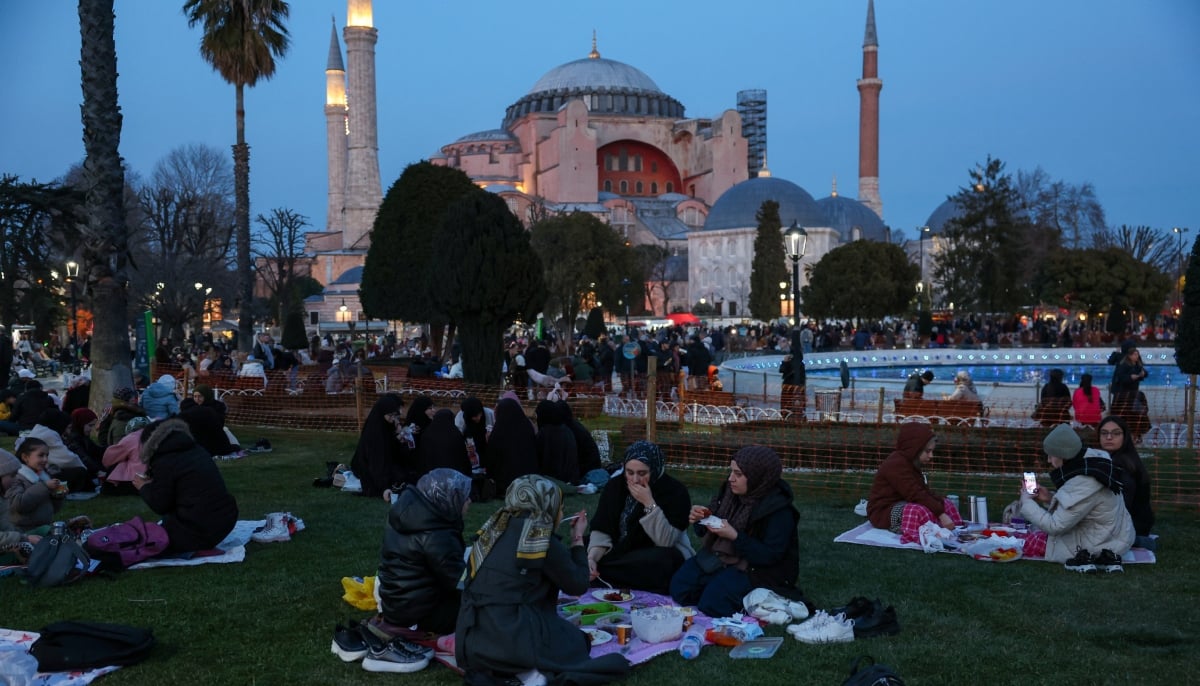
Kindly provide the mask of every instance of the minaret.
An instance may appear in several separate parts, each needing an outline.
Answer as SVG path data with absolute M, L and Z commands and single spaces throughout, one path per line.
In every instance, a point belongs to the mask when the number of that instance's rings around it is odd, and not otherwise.
M 867 18 L 863 48 L 863 77 L 856 82 L 860 96 L 860 124 L 859 181 L 858 200 L 869 207 L 882 217 L 882 204 L 879 193 L 879 96 L 883 83 L 878 77 L 877 58 L 878 50 L 873 1 L 868 0 Z
M 325 111 L 327 134 L 328 201 L 326 231 L 339 231 L 345 229 L 343 210 L 346 204 L 347 134 L 346 78 L 336 26 L 334 18 L 326 72 L 326 98 Z
M 348 20 L 343 35 L 347 48 L 348 76 L 347 98 L 349 135 L 346 190 L 343 229 L 343 248 L 365 250 L 369 232 L 382 199 L 378 154 L 375 63 L 375 49 L 378 33 L 372 25 L 373 16 L 371 0 L 348 0 Z

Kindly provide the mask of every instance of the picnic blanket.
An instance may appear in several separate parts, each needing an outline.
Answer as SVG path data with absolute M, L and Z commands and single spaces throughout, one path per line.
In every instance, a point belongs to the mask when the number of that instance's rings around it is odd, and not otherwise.
M 265 525 L 265 520 L 239 520 L 231 532 L 215 549 L 208 551 L 201 551 L 185 557 L 164 557 L 152 558 L 129 567 L 130 570 L 164 567 L 193 566 L 214 563 L 233 563 L 242 562 L 245 558 L 245 544 L 250 541 L 251 534 L 257 528 Z
M 39 672 L 37 668 L 37 660 L 28 653 L 29 647 L 40 636 L 38 632 L 14 630 L 0 628 L 0 683 L 9 686 L 23 686 L 36 684 L 40 686 L 73 686 L 89 683 L 98 677 L 117 670 L 118 665 L 83 671 L 63 672 Z
M 833 542 L 842 543 L 847 543 L 890 548 L 898 548 L 921 551 L 922 547 L 918 542 L 906 543 L 901 543 L 899 534 L 890 532 L 889 530 L 875 528 L 867 521 L 836 537 Z M 1123 555 L 1122 560 L 1124 564 L 1156 564 L 1155 552 L 1142 548 L 1132 548 Z M 966 554 L 955 550 L 947 550 L 943 552 L 954 554 Z M 1045 561 L 1041 558 L 1021 558 L 1026 559 Z

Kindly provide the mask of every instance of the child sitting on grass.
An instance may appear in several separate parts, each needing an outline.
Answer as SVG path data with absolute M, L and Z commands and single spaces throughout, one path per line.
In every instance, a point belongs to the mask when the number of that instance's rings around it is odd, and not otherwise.
M 23 563 L 31 551 L 33 545 L 40 541 L 40 536 L 26 534 L 16 529 L 10 520 L 7 501 L 0 508 L 0 565 Z M 0 493 L 6 493 L 14 480 L 22 463 L 13 455 L 4 450 L 0 450 Z
M 61 507 L 67 490 L 66 484 L 48 473 L 49 448 L 46 442 L 36 438 L 27 437 L 18 443 L 16 454 L 21 464 L 4 494 L 5 503 L 12 526 L 22 531 L 29 532 L 50 526 Z

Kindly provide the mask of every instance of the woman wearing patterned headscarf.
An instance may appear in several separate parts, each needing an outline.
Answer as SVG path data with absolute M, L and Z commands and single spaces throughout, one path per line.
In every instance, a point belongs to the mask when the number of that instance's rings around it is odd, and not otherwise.
M 461 608 L 455 632 L 457 665 L 467 671 L 467 683 L 483 683 L 538 669 L 549 683 L 603 684 L 626 675 L 631 665 L 618 653 L 590 659 L 590 638 L 556 613 L 558 591 L 578 596 L 588 590 L 588 567 L 582 538 L 588 522 L 582 510 L 572 524 L 570 549 L 553 535 L 561 516 L 562 492 L 551 480 L 534 474 L 515 479 L 506 491 L 504 507 L 489 518 L 472 547 L 464 579 Z
M 622 476 L 609 480 L 602 491 L 596 513 L 592 520 L 588 549 L 588 559 L 591 579 L 598 577 L 617 588 L 636 588 L 666 594 L 672 577 L 686 559 L 694 554 L 687 532 L 691 502 L 687 487 L 666 473 L 664 457 L 658 446 L 648 441 L 636 441 L 626 450 Z
M 799 514 L 793 504 L 794 496 L 790 487 L 782 478 L 782 463 L 776 452 L 764 446 L 753 445 L 742 448 L 732 458 L 729 477 L 707 507 L 692 506 L 688 519 L 703 538 L 703 548 L 696 556 L 686 561 L 671 580 L 670 589 L 672 597 L 681 604 L 696 605 L 702 613 L 715 617 L 723 617 L 742 611 L 742 598 L 754 588 L 765 587 L 793 600 L 800 600 L 804 594 L 795 586 L 799 571 L 797 526 Z M 719 519 L 720 523 L 698 524 L 710 515 Z
M 456 588 L 464 568 L 463 518 L 470 500 L 471 479 L 452 469 L 438 468 L 422 476 L 414 486 L 403 487 L 390 509 L 384 533 L 378 579 L 378 588 L 382 613 L 380 626 L 386 630 L 416 626 L 419 630 L 442 634 L 453 633 L 459 609 L 461 592 Z

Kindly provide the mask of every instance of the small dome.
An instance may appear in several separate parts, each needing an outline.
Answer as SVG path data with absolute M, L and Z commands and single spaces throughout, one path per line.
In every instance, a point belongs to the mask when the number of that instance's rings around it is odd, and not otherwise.
M 704 226 L 705 230 L 745 228 L 757 226 L 756 215 L 764 201 L 773 200 L 779 203 L 779 213 L 782 226 L 786 228 L 795 222 L 804 227 L 821 227 L 829 225 L 824 213 L 809 193 L 795 183 L 776 177 L 758 177 L 737 184 L 720 196 L 711 208 Z
M 453 141 L 456 143 L 490 141 L 514 141 L 515 139 L 513 135 L 507 131 L 502 129 L 493 129 L 472 133 L 461 137 Z
M 348 269 L 344 272 L 336 279 L 329 286 L 352 285 L 357 285 L 362 283 L 363 270 L 363 266 L 356 266 Z
M 887 229 L 881 218 L 870 208 L 855 199 L 842 196 L 829 196 L 816 202 L 826 217 L 828 226 L 838 231 L 843 243 L 854 241 L 854 229 L 859 228 L 863 239 L 887 242 Z
M 630 65 L 618 61 L 601 58 L 583 58 L 555 67 L 542 76 L 527 93 L 527 95 L 559 89 L 593 91 L 600 88 L 617 89 L 626 89 L 656 93 L 662 93 L 654 81 L 642 71 Z
M 945 201 L 935 209 L 925 222 L 924 226 L 929 226 L 933 235 L 943 235 L 945 224 L 951 219 L 959 217 L 963 214 L 962 209 L 953 198 Z

